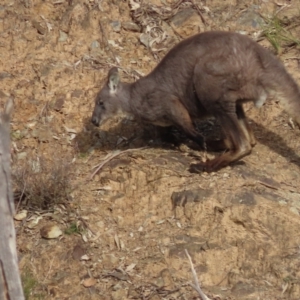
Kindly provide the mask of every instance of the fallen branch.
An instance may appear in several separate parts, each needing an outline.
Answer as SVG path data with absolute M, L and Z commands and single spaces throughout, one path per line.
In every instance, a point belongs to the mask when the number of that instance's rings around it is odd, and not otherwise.
M 198 293 L 201 299 L 204 300 L 212 300 L 206 296 L 202 291 L 199 284 L 196 272 L 193 265 L 191 258 L 187 250 L 185 248 L 185 252 L 188 259 L 190 263 L 191 268 L 194 281 L 195 284 L 191 283 L 189 283 Z
M 91 174 L 90 179 L 91 180 L 105 164 L 106 164 L 114 158 L 118 156 L 128 152 L 142 150 L 148 148 L 146 147 L 142 147 L 140 148 L 129 149 L 122 151 L 118 150 L 114 153 L 108 157 L 101 163 L 100 164 L 93 167 L 94 168 L 96 168 L 96 170 Z

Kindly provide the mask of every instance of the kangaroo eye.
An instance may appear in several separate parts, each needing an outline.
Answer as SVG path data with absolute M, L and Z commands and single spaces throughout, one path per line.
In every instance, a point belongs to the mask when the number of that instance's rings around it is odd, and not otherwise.
M 102 101 L 98 101 L 98 105 L 102 107 L 104 107 L 104 103 Z

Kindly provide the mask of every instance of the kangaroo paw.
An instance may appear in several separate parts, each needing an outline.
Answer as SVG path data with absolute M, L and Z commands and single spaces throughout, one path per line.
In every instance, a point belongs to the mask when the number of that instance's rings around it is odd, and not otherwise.
M 222 168 L 228 165 L 228 162 L 223 160 L 218 157 L 217 158 L 210 160 L 205 161 L 207 162 L 202 162 L 190 165 L 189 171 L 192 173 L 196 173 L 207 172 L 209 173 L 212 172 L 217 171 Z

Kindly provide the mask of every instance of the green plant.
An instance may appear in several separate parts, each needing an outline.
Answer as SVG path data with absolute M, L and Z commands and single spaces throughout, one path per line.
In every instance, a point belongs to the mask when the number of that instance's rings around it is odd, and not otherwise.
M 23 286 L 24 295 L 26 300 L 29 299 L 30 299 L 30 295 L 31 295 L 33 290 L 36 286 L 37 285 L 37 281 L 30 270 L 26 268 L 22 275 L 21 273 L 21 278 Z
M 69 227 L 63 232 L 68 235 L 69 235 L 77 233 L 79 234 L 82 233 L 83 229 L 82 231 L 82 228 L 75 223 L 71 223 Z
M 282 51 L 282 47 L 291 46 L 297 44 L 295 45 L 300 45 L 300 40 L 294 37 L 290 31 L 288 29 L 286 20 L 282 20 L 280 19 L 276 16 L 275 16 L 271 18 L 265 18 L 266 23 L 263 27 L 263 34 L 274 48 L 276 52 L 276 54 L 280 54 Z

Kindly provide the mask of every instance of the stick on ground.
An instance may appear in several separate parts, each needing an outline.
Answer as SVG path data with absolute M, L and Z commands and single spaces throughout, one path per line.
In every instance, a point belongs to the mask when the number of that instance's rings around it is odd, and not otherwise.
M 91 174 L 90 179 L 91 180 L 98 172 L 101 168 L 111 160 L 116 157 L 125 153 L 133 151 L 142 150 L 148 148 L 146 147 L 140 147 L 142 148 L 137 148 L 129 149 L 122 151 L 117 151 L 105 159 L 103 162 L 93 168 L 96 168 L 96 170 Z
M 198 281 L 197 275 L 195 270 L 190 256 L 187 250 L 185 248 L 185 252 L 188 259 L 190 263 L 191 268 L 194 281 L 195 284 L 191 283 L 189 283 L 198 293 L 201 299 L 204 300 L 212 300 L 206 296 L 202 291 L 200 287 L 200 285 Z

